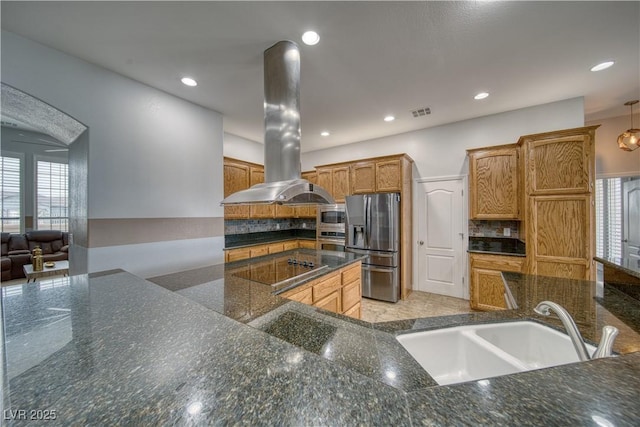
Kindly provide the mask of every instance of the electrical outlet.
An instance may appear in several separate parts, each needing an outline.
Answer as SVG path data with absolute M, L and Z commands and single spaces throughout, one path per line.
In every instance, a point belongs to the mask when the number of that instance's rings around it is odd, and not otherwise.
M 276 230 L 280 230 L 280 224 L 277 223 L 276 226 Z
M 503 230 L 503 234 L 505 237 L 509 237 L 511 236 L 511 232 L 510 228 L 506 227 Z
M 305 229 L 306 229 L 306 223 L 303 222 L 302 224 L 302 228 Z

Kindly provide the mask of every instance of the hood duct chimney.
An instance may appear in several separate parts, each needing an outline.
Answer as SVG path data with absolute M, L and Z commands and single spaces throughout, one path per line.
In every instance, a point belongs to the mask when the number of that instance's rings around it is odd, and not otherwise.
M 265 161 L 265 183 L 255 185 L 248 189 L 233 194 L 223 200 L 221 205 L 256 204 L 335 204 L 334 200 L 324 189 L 301 178 L 300 153 L 300 141 L 301 137 L 299 100 L 300 84 L 300 53 L 297 45 L 290 41 L 280 41 L 264 52 L 264 89 L 265 139 L 264 157 Z

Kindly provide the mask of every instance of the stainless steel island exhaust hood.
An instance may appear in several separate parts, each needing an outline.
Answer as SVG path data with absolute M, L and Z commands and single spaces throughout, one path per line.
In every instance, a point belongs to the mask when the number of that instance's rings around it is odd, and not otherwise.
M 255 185 L 248 189 L 231 194 L 220 203 L 224 205 L 263 204 L 335 204 L 334 200 L 326 190 L 301 178 L 300 155 L 300 124 L 299 101 L 300 73 L 300 56 L 298 46 L 292 41 L 280 41 L 264 52 L 264 67 L 265 157 L 265 183 Z

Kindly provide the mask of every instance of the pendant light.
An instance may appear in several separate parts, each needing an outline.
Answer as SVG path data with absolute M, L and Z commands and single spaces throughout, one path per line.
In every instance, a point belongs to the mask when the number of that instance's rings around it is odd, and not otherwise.
M 638 103 L 640 100 L 632 100 L 634 101 L 629 101 L 624 104 L 629 106 L 631 110 L 631 128 L 619 135 L 617 140 L 619 148 L 625 151 L 632 151 L 636 149 L 640 146 L 640 129 L 633 128 L 633 105 Z

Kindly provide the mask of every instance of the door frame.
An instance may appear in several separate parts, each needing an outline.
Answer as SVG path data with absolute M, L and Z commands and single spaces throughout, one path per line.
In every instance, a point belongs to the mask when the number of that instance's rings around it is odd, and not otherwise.
M 414 179 L 412 192 L 415 196 L 417 203 L 413 203 L 413 223 L 417 225 L 413 229 L 413 247 L 416 248 L 413 252 L 413 263 L 412 268 L 414 281 L 417 282 L 412 285 L 412 289 L 416 289 L 416 285 L 419 278 L 419 266 L 420 258 L 418 246 L 420 225 L 421 218 L 419 216 L 422 194 L 418 192 L 421 184 L 430 182 L 449 181 L 461 181 L 463 190 L 462 201 L 462 220 L 465 237 L 462 244 L 463 270 L 463 297 L 466 301 L 470 299 L 469 286 L 470 282 L 469 274 L 468 237 L 468 224 L 469 220 L 468 209 L 468 198 L 469 192 L 468 179 L 468 175 L 446 175 L 448 176 L 426 177 L 418 178 Z

